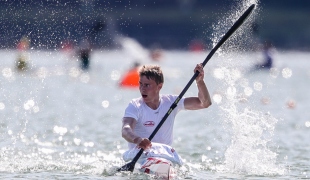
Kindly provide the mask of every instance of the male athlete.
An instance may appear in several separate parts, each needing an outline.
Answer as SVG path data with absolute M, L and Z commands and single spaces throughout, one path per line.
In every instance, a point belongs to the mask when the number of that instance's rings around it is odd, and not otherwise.
M 177 106 L 170 114 L 164 123 L 153 138 L 151 142 L 148 138 L 162 119 L 178 96 L 176 95 L 165 95 L 159 94 L 164 82 L 164 79 L 162 71 L 160 67 L 156 65 L 146 65 L 142 66 L 139 72 L 139 88 L 141 97 L 131 100 L 131 101 L 125 111 L 122 127 L 122 137 L 128 141 L 129 150 L 130 149 L 137 147 L 145 150 L 152 147 L 152 143 L 159 143 L 171 146 L 173 141 L 173 126 L 175 117 L 178 112 L 183 109 L 190 110 L 197 110 L 209 107 L 211 104 L 211 99 L 207 88 L 204 81 L 204 72 L 202 64 L 197 64 L 193 72 L 199 71 L 199 74 L 196 79 L 196 82 L 198 90 L 198 97 L 189 97 L 183 98 L 179 101 Z

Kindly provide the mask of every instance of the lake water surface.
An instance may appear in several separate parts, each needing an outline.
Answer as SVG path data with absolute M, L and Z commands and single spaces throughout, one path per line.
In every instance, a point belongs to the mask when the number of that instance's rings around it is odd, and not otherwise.
M 78 62 L 66 52 L 58 51 L 41 51 L 33 50 L 29 52 L 30 71 L 18 72 L 15 68 L 16 51 L 1 50 L 0 84 L 0 178 L 5 179 L 141 179 L 152 178 L 143 174 L 135 173 L 115 173 L 115 168 L 126 164 L 121 158 L 122 154 L 127 148 L 127 143 L 121 136 L 121 122 L 124 110 L 130 100 L 139 96 L 139 90 L 119 88 L 117 83 L 135 60 L 125 52 L 120 50 L 100 51 L 92 51 L 90 68 L 87 72 L 80 71 Z M 178 114 L 175 122 L 173 147 L 179 152 L 186 164 L 178 169 L 178 179 L 306 179 L 310 177 L 310 115 L 309 90 L 310 84 L 309 53 L 292 51 L 288 52 L 278 52 L 274 56 L 276 67 L 269 71 L 246 72 L 250 67 L 262 59 L 261 52 L 228 53 L 224 55 L 216 54 L 205 67 L 205 80 L 213 100 L 213 105 L 207 109 L 196 111 L 183 111 Z M 207 52 L 199 53 L 183 51 L 164 51 L 160 62 L 145 61 L 141 63 L 155 63 L 162 66 L 165 77 L 165 81 L 162 93 L 179 94 L 192 76 L 195 65 L 205 59 Z M 184 96 L 197 95 L 197 90 L 194 83 Z

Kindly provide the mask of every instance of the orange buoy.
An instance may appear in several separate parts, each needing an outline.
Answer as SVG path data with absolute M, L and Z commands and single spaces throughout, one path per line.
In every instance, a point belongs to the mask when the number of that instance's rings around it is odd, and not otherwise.
M 124 76 L 120 82 L 120 87 L 139 87 L 139 75 L 138 68 L 134 68 L 134 69 L 129 70 Z

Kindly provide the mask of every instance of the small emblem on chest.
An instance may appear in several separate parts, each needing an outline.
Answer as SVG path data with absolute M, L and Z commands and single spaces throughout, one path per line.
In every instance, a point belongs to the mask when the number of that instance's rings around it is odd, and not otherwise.
M 152 121 L 146 121 L 143 125 L 146 127 L 152 127 L 156 124 Z

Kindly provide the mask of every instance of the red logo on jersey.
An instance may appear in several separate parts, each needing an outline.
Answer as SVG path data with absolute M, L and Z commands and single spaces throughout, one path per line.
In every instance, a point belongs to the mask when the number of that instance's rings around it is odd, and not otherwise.
M 152 121 L 146 121 L 144 124 L 144 126 L 148 127 L 152 127 L 156 124 Z

